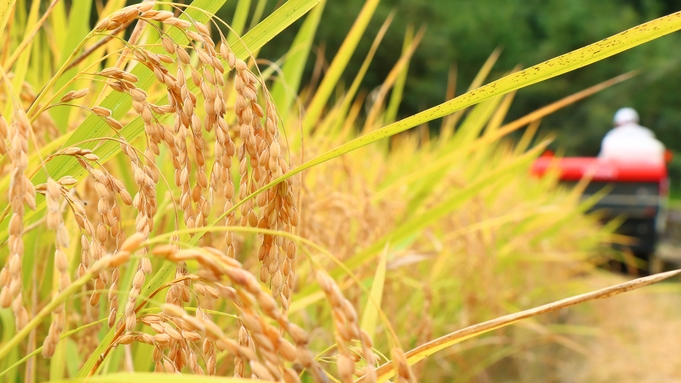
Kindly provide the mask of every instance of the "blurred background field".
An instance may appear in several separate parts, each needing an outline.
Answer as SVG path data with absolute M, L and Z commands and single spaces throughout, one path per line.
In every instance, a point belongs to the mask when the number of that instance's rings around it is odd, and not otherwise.
M 647 290 L 642 290 L 603 301 L 591 303 L 586 307 L 575 310 L 575 322 L 583 324 L 599 323 L 598 330 L 582 337 L 587 353 L 563 365 L 564 382 L 678 382 L 681 375 L 681 367 L 673 350 L 681 339 L 681 325 L 678 319 L 680 315 L 681 293 L 678 282 L 654 286 Z M 600 275 L 590 281 L 591 285 L 617 280 L 623 278 L 612 275 Z

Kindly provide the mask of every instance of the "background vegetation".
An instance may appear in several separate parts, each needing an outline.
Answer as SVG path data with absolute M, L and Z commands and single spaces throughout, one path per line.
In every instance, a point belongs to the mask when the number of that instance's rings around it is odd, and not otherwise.
M 445 0 L 383 0 L 378 7 L 366 33 L 373 36 L 389 13 L 395 12 L 395 19 L 367 73 L 363 85 L 369 91 L 379 86 L 399 56 L 404 32 L 408 25 L 426 26 L 426 34 L 411 61 L 400 112 L 403 117 L 439 103 L 447 95 L 447 79 L 453 67 L 457 72 L 456 95 L 464 92 L 482 64 L 494 49 L 501 48 L 502 53 L 491 78 L 497 78 L 517 64 L 527 66 L 580 47 L 641 23 L 681 9 L 681 0 L 615 0 L 591 1 L 551 0 L 547 1 Z M 681 154 L 681 141 L 677 139 L 681 133 L 681 97 L 676 86 L 681 80 L 681 74 L 676 70 L 681 62 L 681 53 L 677 48 L 681 42 L 681 35 L 670 35 L 584 69 L 523 89 L 508 113 L 510 119 L 517 118 L 548 103 L 604 80 L 635 69 L 641 69 L 643 74 L 615 88 L 604 91 L 585 102 L 570 106 L 544 118 L 540 132 L 557 134 L 550 148 L 565 150 L 567 155 L 596 156 L 599 150 L 601 138 L 612 126 L 613 114 L 622 106 L 632 106 L 640 112 L 642 125 L 650 127 L 668 148 Z M 348 30 L 354 20 L 351 10 L 359 10 L 363 0 L 350 0 L 342 2 L 329 1 L 324 12 L 324 19 L 314 40 L 313 56 L 320 55 L 327 61 L 331 60 L 344 38 L 342 31 Z M 294 30 L 288 30 L 262 50 L 262 57 L 275 58 L 284 53 L 293 36 Z M 346 73 L 355 74 L 371 44 L 370 39 L 362 39 Z M 681 188 L 681 158 L 677 156 L 671 168 L 675 190 Z M 222 14 L 226 16 L 235 7 L 235 2 L 228 2 Z M 313 59 L 308 63 L 307 78 L 312 75 Z M 435 132 L 439 124 L 430 125 Z

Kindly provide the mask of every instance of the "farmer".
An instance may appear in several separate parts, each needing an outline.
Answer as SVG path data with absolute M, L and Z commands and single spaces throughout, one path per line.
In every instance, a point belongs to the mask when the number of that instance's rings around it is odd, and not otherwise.
M 617 111 L 614 117 L 614 123 L 615 127 L 606 134 L 602 141 L 601 150 L 599 156 L 600 158 L 631 162 L 645 162 L 664 163 L 665 159 L 665 149 L 663 144 L 655 138 L 654 133 L 649 129 L 639 125 L 639 115 L 633 108 L 622 108 Z

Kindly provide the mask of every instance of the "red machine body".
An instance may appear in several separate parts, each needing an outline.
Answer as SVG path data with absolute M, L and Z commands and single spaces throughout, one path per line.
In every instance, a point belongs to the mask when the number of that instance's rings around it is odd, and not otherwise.
M 537 175 L 542 175 L 552 168 L 557 169 L 560 173 L 560 181 L 578 181 L 585 177 L 590 177 L 593 182 L 660 182 L 667 179 L 667 169 L 664 163 L 647 163 L 625 162 L 609 160 L 591 157 L 572 157 L 560 158 L 544 156 L 537 159 L 533 165 L 532 172 Z
M 621 161 L 590 157 L 573 157 L 559 158 L 551 156 L 543 156 L 536 160 L 532 168 L 532 173 L 538 176 L 542 176 L 554 168 L 558 173 L 560 183 L 571 186 L 585 177 L 591 179 L 582 196 L 589 197 L 604 190 L 609 191 L 590 210 L 599 210 L 606 220 L 622 215 L 626 219 L 617 232 L 635 239 L 635 244 L 629 247 L 639 257 L 647 260 L 655 251 L 659 236 L 665 229 L 666 223 L 668 192 L 669 194 L 667 168 L 665 163 L 653 162 Z

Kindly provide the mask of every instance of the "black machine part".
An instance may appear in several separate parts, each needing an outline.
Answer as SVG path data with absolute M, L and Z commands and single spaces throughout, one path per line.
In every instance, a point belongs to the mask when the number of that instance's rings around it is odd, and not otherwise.
M 664 229 L 666 206 L 666 197 L 660 195 L 660 185 L 656 182 L 591 182 L 586 188 L 583 194 L 583 198 L 588 198 L 598 193 L 604 196 L 589 210 L 599 212 L 606 222 L 616 217 L 624 217 L 624 221 L 616 233 L 634 238 L 634 244 L 628 246 L 636 256 L 647 259 L 649 255 L 654 253 L 659 235 Z M 570 186 L 574 186 L 575 182 L 564 182 Z

